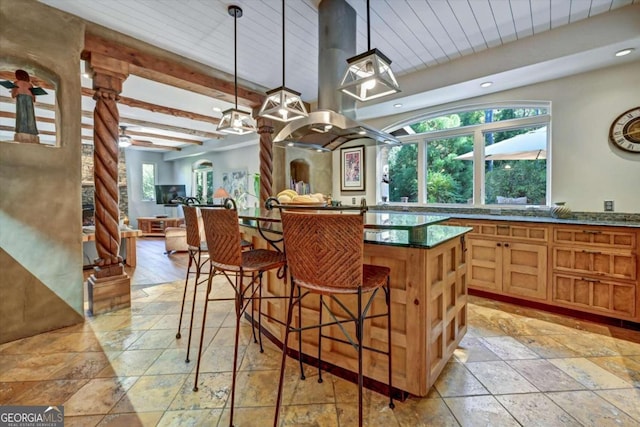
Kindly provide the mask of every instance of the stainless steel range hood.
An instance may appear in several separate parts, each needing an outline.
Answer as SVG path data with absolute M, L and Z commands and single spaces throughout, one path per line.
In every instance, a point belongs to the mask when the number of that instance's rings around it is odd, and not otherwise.
M 320 151 L 332 151 L 349 141 L 356 140 L 363 145 L 390 144 L 399 146 L 400 142 L 396 137 L 354 120 L 355 114 L 355 101 L 338 90 L 348 59 L 355 55 L 356 21 L 356 13 L 345 0 L 322 0 L 318 6 L 319 24 L 319 43 L 318 110 L 310 113 L 308 117 L 294 120 L 285 126 L 274 138 L 273 143 L 280 146 L 292 146 Z

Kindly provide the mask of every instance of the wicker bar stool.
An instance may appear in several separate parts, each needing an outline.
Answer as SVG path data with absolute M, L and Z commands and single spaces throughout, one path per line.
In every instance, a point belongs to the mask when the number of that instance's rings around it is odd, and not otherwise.
M 274 424 L 278 427 L 289 333 L 298 332 L 300 341 L 305 330 L 318 328 L 318 382 L 322 382 L 322 338 L 329 339 L 352 345 L 358 351 L 358 381 L 359 425 L 362 426 L 363 413 L 362 404 L 363 373 L 362 368 L 363 349 L 387 355 L 388 365 L 389 407 L 394 408 L 392 393 L 391 320 L 389 278 L 391 270 L 386 267 L 363 264 L 364 242 L 363 238 L 364 224 L 363 214 L 294 212 L 283 210 L 281 214 L 285 249 L 291 280 L 291 289 L 288 308 Z M 386 316 L 388 348 L 386 352 L 363 344 L 364 321 Z M 302 305 L 303 298 L 310 294 L 319 295 L 320 306 L 318 324 L 309 326 L 302 325 L 301 319 L 298 327 L 291 326 L 293 307 Z M 386 313 L 368 314 L 377 292 L 381 289 L 385 292 Z M 322 334 L 323 327 L 336 326 L 345 333 L 346 341 Z M 354 294 L 357 298 L 357 313 L 350 310 L 340 297 Z M 322 316 L 324 310 L 330 315 L 331 321 L 323 323 Z M 340 309 L 333 311 L 326 301 L 335 302 Z M 355 333 L 346 330 L 354 324 Z
M 189 279 L 191 274 L 195 273 L 195 280 L 193 292 L 193 296 L 186 358 L 185 362 L 189 363 L 190 346 L 192 337 L 193 323 L 197 291 L 199 285 L 206 283 L 207 278 L 199 279 L 205 270 L 205 266 L 209 258 L 202 218 L 198 207 L 185 205 L 182 207 L 184 213 L 187 236 L 188 252 L 189 258 L 184 287 L 182 303 L 177 334 L 176 335 L 177 340 L 181 338 L 181 327 Z M 245 240 L 241 240 L 241 249 L 246 250 L 252 248 L 252 244 Z M 190 270 L 194 268 L 193 272 Z
M 262 316 L 260 304 L 263 273 L 269 270 L 279 269 L 285 267 L 286 263 L 285 255 L 280 252 L 263 249 L 254 249 L 242 251 L 240 241 L 240 231 L 238 215 L 235 205 L 231 199 L 227 199 L 224 206 L 210 207 L 201 209 L 210 261 L 212 271 L 209 275 L 207 289 L 207 296 L 204 307 L 203 319 L 195 378 L 194 391 L 198 391 L 198 379 L 205 328 L 208 303 L 212 301 L 234 300 L 236 317 L 235 332 L 235 344 L 231 393 L 230 426 L 233 422 L 238 352 L 240 320 L 250 304 L 258 301 L 258 324 L 260 347 L 262 352 L 261 321 Z M 222 274 L 233 289 L 235 294 L 234 298 L 210 298 L 213 276 L 218 273 Z M 252 312 L 251 318 L 252 328 L 254 324 Z M 250 279 L 249 283 L 244 283 L 245 279 Z

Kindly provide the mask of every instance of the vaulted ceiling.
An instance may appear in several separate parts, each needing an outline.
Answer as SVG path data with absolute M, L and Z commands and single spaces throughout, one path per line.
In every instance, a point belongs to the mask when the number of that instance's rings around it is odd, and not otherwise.
M 628 32 L 616 34 L 599 33 L 596 39 L 587 25 L 603 20 L 623 8 L 638 15 L 640 0 L 370 0 L 371 46 L 379 49 L 393 61 L 392 67 L 399 79 L 403 92 L 390 99 L 358 106 L 358 118 L 364 119 L 397 113 L 392 104 L 402 103 L 405 110 L 423 107 L 481 94 L 488 90 L 478 88 L 478 82 L 487 79 L 494 80 L 494 91 L 609 65 L 615 60 L 610 50 L 619 47 L 636 47 L 636 52 L 625 60 L 637 60 L 640 49 L 640 25 L 628 22 L 619 24 Z M 218 70 L 232 80 L 234 71 L 233 52 L 233 19 L 227 14 L 228 0 L 39 0 L 43 3 Z M 238 79 L 255 89 L 264 90 L 282 85 L 282 0 L 238 0 L 234 2 L 243 8 L 244 14 L 238 21 Z M 286 5 L 286 85 L 301 92 L 304 101 L 312 103 L 317 99 L 318 49 L 318 16 L 316 0 L 287 0 Z M 212 110 L 217 107 L 223 110 L 232 104 L 220 100 L 133 76 L 125 84 L 123 96 L 218 118 L 222 114 Z M 121 115 L 136 120 L 162 123 L 214 133 L 216 125 L 182 117 L 162 116 L 130 106 L 122 105 Z M 357 54 L 367 50 L 366 0 L 346 0 L 357 12 Z M 489 66 L 484 63 L 493 51 L 500 51 L 502 64 Z M 83 108 L 91 110 L 91 100 L 83 98 Z M 174 133 L 176 137 L 193 138 L 193 135 Z M 185 147 L 188 142 L 165 143 Z M 546 65 L 538 73 L 535 66 Z M 551 61 L 558 61 L 557 67 L 550 66 Z M 502 85 L 498 79 L 512 82 Z M 83 85 L 90 87 L 90 81 L 83 81 Z M 142 132 L 153 133 L 144 126 Z M 451 72 L 455 64 L 462 65 Z

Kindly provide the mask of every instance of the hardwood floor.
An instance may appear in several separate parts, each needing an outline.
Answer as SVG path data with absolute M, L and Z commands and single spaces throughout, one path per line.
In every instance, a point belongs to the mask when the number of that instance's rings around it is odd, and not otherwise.
M 162 284 L 184 279 L 188 263 L 188 254 L 185 252 L 176 252 L 169 255 L 165 254 L 165 245 L 164 238 L 160 237 L 142 237 L 137 239 L 137 265 L 135 268 L 125 267 L 125 271 L 131 277 L 131 281 L 132 286 L 140 286 L 144 287 L 154 285 Z M 84 277 L 85 281 L 93 272 L 92 268 L 84 271 Z

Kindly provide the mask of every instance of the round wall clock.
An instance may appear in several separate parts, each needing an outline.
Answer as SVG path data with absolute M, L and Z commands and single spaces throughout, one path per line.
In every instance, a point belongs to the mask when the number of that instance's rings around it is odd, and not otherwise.
M 609 134 L 609 138 L 612 143 L 619 148 L 627 151 L 640 154 L 640 107 L 635 107 L 623 113 L 615 119 L 610 128 Z

